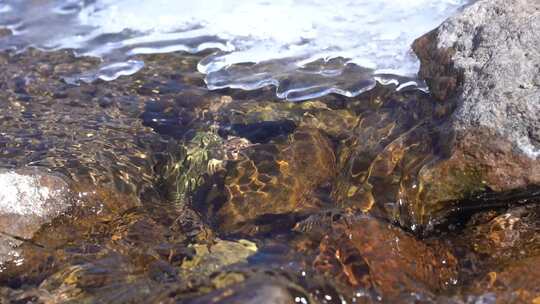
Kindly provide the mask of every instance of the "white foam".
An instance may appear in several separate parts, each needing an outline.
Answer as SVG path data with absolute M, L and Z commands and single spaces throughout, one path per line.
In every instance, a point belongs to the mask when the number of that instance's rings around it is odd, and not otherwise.
M 346 64 L 353 63 L 368 69 L 374 74 L 392 74 L 414 78 L 420 65 L 410 49 L 410 45 L 414 39 L 436 26 L 468 1 L 464 0 L 277 0 L 234 0 L 175 1 L 98 0 L 84 8 L 77 1 L 45 1 L 38 17 L 36 13 L 30 14 L 30 5 L 13 5 L 15 14 L 19 14 L 24 25 L 25 19 L 53 22 L 55 18 L 62 20 L 67 30 L 53 34 L 49 29 L 47 37 L 27 33 L 29 42 L 45 48 L 74 48 L 84 55 L 91 55 L 118 60 L 121 54 L 128 56 L 135 54 L 179 51 L 197 52 L 209 47 L 223 50 L 205 59 L 199 66 L 200 71 L 208 75 L 207 82 L 210 88 L 233 87 L 251 89 L 270 84 L 278 85 L 284 81 L 301 77 L 301 83 L 292 84 L 290 89 L 282 90 L 286 97 L 291 92 L 308 92 L 316 95 L 322 92 L 345 92 L 347 96 L 363 91 L 356 78 L 348 80 L 339 77 Z M 319 63 L 314 81 L 310 81 L 302 67 L 319 59 L 328 59 L 338 57 L 345 58 L 341 67 L 329 68 L 324 60 Z M 234 67 L 241 63 L 254 63 L 250 70 L 243 69 L 239 71 Z M 104 34 L 117 34 L 104 41 L 94 38 L 102 38 Z M 71 13 L 71 18 L 66 25 L 66 19 Z M 47 14 L 57 14 L 48 19 Z M 48 24 L 33 24 L 44 27 Z M 28 31 L 38 30 L 26 27 Z

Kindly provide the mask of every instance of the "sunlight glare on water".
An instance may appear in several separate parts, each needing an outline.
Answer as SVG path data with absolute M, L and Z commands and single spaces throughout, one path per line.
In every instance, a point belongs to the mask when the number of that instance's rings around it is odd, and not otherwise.
M 414 39 L 435 27 L 465 4 L 467 0 L 286 0 L 235 0 L 176 1 L 160 0 L 153 1 L 115 0 L 77 1 L 24 1 L 8 0 L 0 4 L 0 24 L 11 29 L 14 35 L 0 41 L 0 49 L 12 48 L 20 51 L 30 46 L 50 50 L 71 48 L 78 54 L 101 57 L 103 61 L 102 69 L 71 77 L 71 81 L 92 81 L 98 78 L 112 80 L 122 75 L 129 75 L 143 67 L 143 63 L 132 56 L 139 54 L 185 51 L 195 53 L 208 49 L 219 50 L 201 61 L 198 69 L 207 75 L 206 82 L 210 89 L 229 87 L 245 89 L 255 89 L 268 85 L 275 85 L 279 97 L 291 100 L 300 100 L 320 96 L 333 92 L 348 96 L 354 96 L 373 87 L 376 79 L 383 81 L 395 80 L 403 83 L 413 81 L 420 65 L 409 47 Z

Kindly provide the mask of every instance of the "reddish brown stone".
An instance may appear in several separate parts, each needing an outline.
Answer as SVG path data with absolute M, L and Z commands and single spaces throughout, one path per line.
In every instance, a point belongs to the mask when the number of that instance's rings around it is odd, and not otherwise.
M 540 256 L 536 256 L 514 262 L 502 267 L 498 270 L 489 272 L 479 280 L 474 282 L 466 294 L 471 295 L 475 295 L 478 297 L 489 297 L 494 300 L 494 303 L 500 304 L 513 303 L 530 303 L 535 304 L 540 303 L 540 278 L 538 275 L 540 272 Z
M 275 215 L 312 210 L 316 210 L 321 203 L 314 194 L 314 189 L 336 176 L 335 159 L 332 143 L 323 133 L 315 129 L 300 128 L 286 138 L 279 139 L 274 143 L 255 145 L 244 151 L 239 160 L 232 162 L 231 169 L 227 174 L 225 181 L 226 202 L 219 209 L 216 216 L 220 227 L 225 231 L 236 231 L 242 228 L 247 223 L 265 215 Z
M 372 290 L 386 301 L 395 301 L 414 293 L 422 297 L 427 297 L 445 290 L 456 283 L 458 270 L 457 260 L 451 252 L 441 243 L 435 242 L 429 245 L 398 228 L 370 217 L 363 216 L 339 223 L 332 234 L 324 239 L 320 247 L 321 253 L 315 262 L 315 268 L 327 275 L 331 276 L 350 286 L 367 290 Z

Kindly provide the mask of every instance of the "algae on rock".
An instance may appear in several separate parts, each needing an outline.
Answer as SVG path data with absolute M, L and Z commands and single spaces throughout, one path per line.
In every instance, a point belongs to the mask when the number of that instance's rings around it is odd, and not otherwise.
M 222 161 L 214 158 L 216 152 L 221 146 L 224 143 L 217 133 L 210 131 L 202 131 L 197 133 L 191 140 L 178 146 L 179 151 L 176 152 L 177 157 L 171 157 L 164 170 L 164 178 L 168 184 L 170 183 L 173 190 L 172 197 L 175 202 L 184 203 L 188 201 L 195 190 L 204 183 L 205 176 L 212 175 L 220 166 Z

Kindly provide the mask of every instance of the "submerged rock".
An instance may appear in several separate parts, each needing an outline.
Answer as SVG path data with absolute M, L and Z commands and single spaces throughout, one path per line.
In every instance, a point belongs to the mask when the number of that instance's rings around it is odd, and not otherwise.
M 316 189 L 336 176 L 335 157 L 332 143 L 323 133 L 316 129 L 306 128 L 298 128 L 292 135 L 279 137 L 269 143 L 249 146 L 241 151 L 237 160 L 232 161 L 227 165 L 228 170 L 224 179 L 224 189 L 217 189 L 208 196 L 208 218 L 213 221 L 225 232 L 248 232 L 253 233 L 260 232 L 259 226 L 268 224 L 274 228 L 283 228 L 275 223 L 283 216 L 288 216 L 293 213 L 317 210 L 324 203 L 316 194 Z
M 472 299 L 480 303 L 483 299 L 488 303 L 535 303 L 539 300 L 540 292 L 538 274 L 538 265 L 540 250 L 540 207 L 536 205 L 519 206 L 497 211 L 493 210 L 481 212 L 474 215 L 468 220 L 464 229 L 452 233 L 446 237 L 456 250 L 461 267 L 460 280 L 461 295 L 463 299 L 457 303 L 470 303 Z
M 359 117 L 359 123 L 349 130 L 349 135 L 338 144 L 337 155 L 338 176 L 333 185 L 332 197 L 339 207 L 350 208 L 398 222 L 403 226 L 415 230 L 415 223 L 409 219 L 417 210 L 419 195 L 422 189 L 417 176 L 426 165 L 438 159 L 440 152 L 437 126 L 448 114 L 448 109 L 438 105 L 430 96 L 419 91 L 405 92 L 396 92 L 391 88 L 378 87 L 376 91 L 364 95 L 350 103 Z
M 522 206 L 512 208 L 500 214 L 493 212 L 482 213 L 476 216 L 463 232 L 461 238 L 463 242 L 472 247 L 472 251 L 483 257 L 483 262 L 495 265 L 503 264 L 529 256 L 540 255 L 540 249 L 540 206 Z
M 195 253 L 193 259 L 184 261 L 182 267 L 186 272 L 185 277 L 195 274 L 202 277 L 211 275 L 213 273 L 218 271 L 227 266 L 237 263 L 245 263 L 248 258 L 257 252 L 257 245 L 247 240 L 240 240 L 236 242 L 221 240 L 216 240 L 215 244 L 211 245 L 201 245 L 197 244 L 193 246 Z
M 247 282 L 234 285 L 234 286 L 215 291 L 203 297 L 194 300 L 190 303 L 195 304 L 212 303 L 235 304 L 289 304 L 298 303 L 288 289 L 284 286 L 279 285 L 277 282 L 268 283 L 268 280 L 264 281 L 260 279 Z M 297 296 L 296 299 L 300 299 Z
M 320 253 L 314 263 L 315 269 L 334 279 L 343 285 L 341 289 L 352 287 L 357 299 L 365 298 L 373 300 L 382 299 L 387 302 L 398 303 L 408 303 L 415 300 L 424 301 L 456 284 L 458 277 L 458 269 L 457 260 L 447 246 L 437 241 L 425 242 L 402 230 L 389 224 L 368 216 L 345 217 L 333 225 L 333 230 L 322 241 L 320 247 Z
M 481 278 L 475 281 L 466 291 L 468 295 L 468 299 L 476 298 L 475 303 L 534 303 L 532 304 L 540 303 L 540 279 L 538 275 L 540 271 L 540 256 L 536 256 L 501 265 Z M 488 301 L 481 301 L 485 299 Z
M 13 182 L 12 172 L 27 182 L 39 182 L 42 174 L 51 190 L 67 188 L 65 194 L 54 192 L 59 199 L 21 209 L 32 214 L 45 210 L 53 223 L 23 229 L 18 217 L 0 202 L 0 224 L 6 226 L 7 240 L 18 246 L 21 255 L 0 270 L 0 302 L 48 302 L 241 303 L 318 302 L 304 295 L 309 294 L 322 303 L 342 302 L 341 295 L 349 302 L 437 302 L 443 296 L 454 297 L 456 290 L 479 301 L 497 294 L 510 302 L 516 294 L 529 302 L 537 298 L 535 273 L 537 267 L 539 209 L 520 207 L 477 220 L 456 235 L 462 242 L 419 238 L 387 222 L 408 214 L 416 223 L 446 204 L 439 203 L 484 190 L 485 163 L 489 161 L 503 173 L 514 167 L 516 174 L 527 164 L 513 161 L 501 165 L 502 158 L 484 154 L 488 146 L 531 162 L 531 158 L 510 143 L 498 148 L 491 137 L 469 136 L 471 140 L 439 141 L 439 122 L 446 121 L 456 100 L 438 103 L 425 93 L 380 88 L 352 100 L 334 96 L 303 103 L 278 103 L 263 95 L 269 92 L 222 91 L 209 93 L 202 89 L 203 79 L 195 72 L 196 58 L 178 53 L 146 57 L 147 67 L 134 76 L 76 87 L 64 85 L 59 79 L 65 72 L 92 64 L 59 52 L 45 53 L 36 51 L 16 55 L 1 54 L 0 91 L 0 167 L 17 168 L 30 164 L 63 173 L 70 181 L 44 170 L 32 171 L 0 171 L 0 181 Z M 215 240 L 215 236 L 236 233 L 258 234 L 257 246 L 249 241 Z M 483 261 L 477 268 L 464 270 L 461 250 Z M 70 193 L 76 194 L 76 208 L 70 207 Z M 497 192 L 497 204 L 509 204 Z M 433 207 L 421 205 L 433 198 Z M 372 215 L 357 215 L 358 208 Z M 453 149 L 443 150 L 451 142 Z
M 38 168 L 15 170 L 0 170 L 0 264 L 18 257 L 19 253 L 15 250 L 16 246 L 33 237 L 34 233 L 40 229 L 43 224 L 51 222 L 56 217 L 66 211 L 73 203 L 72 193 L 69 185 L 65 179 L 58 174 L 54 174 Z
M 446 154 L 444 159 L 423 168 L 419 176 L 423 189 L 421 206 L 413 217 L 416 222 L 424 224 L 438 211 L 445 207 L 445 201 L 460 200 L 473 194 L 488 190 L 497 192 L 524 188 L 540 184 L 540 54 L 538 50 L 540 43 L 540 3 L 535 0 L 490 1 L 480 0 L 465 8 L 463 12 L 447 20 L 438 28 L 415 41 L 413 47 L 421 61 L 420 75 L 426 79 L 432 93 L 440 102 L 454 108 L 454 113 L 442 128 Z

